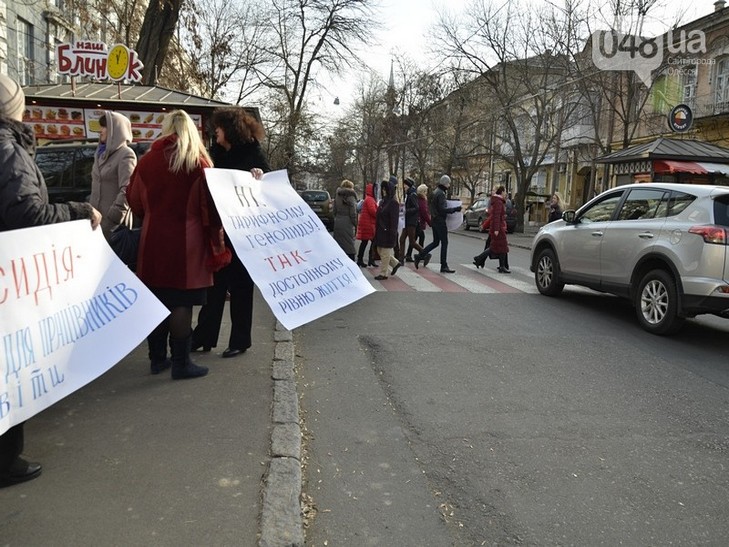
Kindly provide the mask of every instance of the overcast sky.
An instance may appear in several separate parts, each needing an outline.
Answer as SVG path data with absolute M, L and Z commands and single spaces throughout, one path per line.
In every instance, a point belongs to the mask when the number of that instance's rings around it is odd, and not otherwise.
M 460 12 L 471 0 L 449 0 L 445 2 L 438 0 L 379 0 L 381 17 L 383 26 L 375 30 L 381 44 L 369 47 L 363 56 L 369 66 L 379 74 L 385 82 L 389 75 L 392 52 L 404 52 L 414 59 L 416 63 L 424 68 L 433 64 L 428 58 L 427 30 L 437 21 L 437 10 L 444 7 L 454 13 Z M 713 0 L 658 0 L 658 4 L 653 11 L 654 15 L 648 23 L 654 31 L 645 35 L 655 35 L 664 32 L 668 25 L 675 21 L 678 13 L 685 13 L 681 22 L 685 23 L 714 11 Z M 338 82 L 324 91 L 321 102 L 330 107 L 335 96 L 340 97 L 340 108 L 345 108 L 350 105 L 358 77 L 348 74 L 344 81 Z M 599 6 L 605 6 L 609 3 L 604 0 L 583 0 L 585 3 L 589 1 Z M 536 6 L 547 4 L 548 0 L 528 0 Z M 555 0 L 552 4 L 561 5 L 560 0 Z

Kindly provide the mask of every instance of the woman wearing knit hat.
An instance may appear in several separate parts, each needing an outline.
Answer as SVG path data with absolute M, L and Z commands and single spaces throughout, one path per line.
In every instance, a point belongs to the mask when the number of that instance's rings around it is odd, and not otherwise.
M 415 256 L 415 266 L 417 270 L 421 261 L 427 266 L 429 260 L 431 256 L 430 252 L 440 245 L 441 247 L 440 253 L 441 273 L 455 273 L 455 270 L 451 269 L 447 262 L 448 236 L 448 230 L 446 224 L 446 219 L 447 215 L 461 211 L 461 206 L 451 207 L 447 207 L 447 203 L 446 192 L 450 186 L 451 180 L 448 175 L 443 175 L 438 182 L 438 186 L 433 194 L 433 217 L 432 221 L 433 241 L 428 245 L 419 253 Z
M 32 158 L 35 151 L 35 138 L 31 127 L 22 123 L 25 101 L 24 93 L 17 82 L 5 75 L 0 75 L 0 164 L 3 168 L 0 172 L 0 232 L 79 219 L 89 219 L 93 228 L 98 227 L 101 221 L 101 214 L 89 204 L 73 202 L 50 204 L 48 200 L 48 192 L 44 179 Z M 23 451 L 24 439 L 23 422 L 12 427 L 0 436 L 0 486 L 7 486 L 34 479 L 41 474 L 41 465 L 27 461 L 19 456 Z

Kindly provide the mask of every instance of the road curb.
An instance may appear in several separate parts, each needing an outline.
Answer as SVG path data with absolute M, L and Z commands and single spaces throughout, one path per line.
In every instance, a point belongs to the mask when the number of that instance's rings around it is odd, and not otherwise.
M 270 451 L 271 459 L 264 480 L 262 498 L 260 547 L 303 547 L 305 542 L 300 502 L 302 481 L 301 462 L 301 431 L 297 390 L 294 368 L 294 347 L 292 333 L 286 329 L 277 320 L 274 335 L 274 357 L 272 366 L 273 390 L 272 426 Z

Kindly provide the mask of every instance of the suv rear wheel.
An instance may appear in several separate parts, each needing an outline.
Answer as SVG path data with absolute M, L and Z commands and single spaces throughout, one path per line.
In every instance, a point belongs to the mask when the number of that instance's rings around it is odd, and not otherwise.
M 541 294 L 549 296 L 558 296 L 562 291 L 565 285 L 559 279 L 559 264 L 553 250 L 549 248 L 545 248 L 540 251 L 537 258 L 535 272 L 535 282 L 538 289 Z
M 669 273 L 663 270 L 651 270 L 640 280 L 635 298 L 635 306 L 638 320 L 642 328 L 651 333 L 659 335 L 670 334 L 678 331 L 684 323 L 684 318 L 677 316 L 678 302 L 678 293 L 675 280 Z

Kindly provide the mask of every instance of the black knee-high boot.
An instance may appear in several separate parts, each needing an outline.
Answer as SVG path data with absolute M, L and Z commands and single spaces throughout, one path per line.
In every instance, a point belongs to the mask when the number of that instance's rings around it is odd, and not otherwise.
M 208 367 L 200 366 L 191 361 L 190 357 L 191 345 L 191 335 L 184 338 L 170 338 L 170 343 L 172 359 L 172 369 L 171 373 L 172 379 L 180 379 L 195 378 L 203 376 L 208 373 Z
M 154 329 L 147 337 L 148 349 L 148 354 L 150 361 L 150 370 L 151 374 L 158 374 L 171 366 L 171 361 L 167 356 L 168 334 L 168 327 L 166 322 L 163 322 Z

